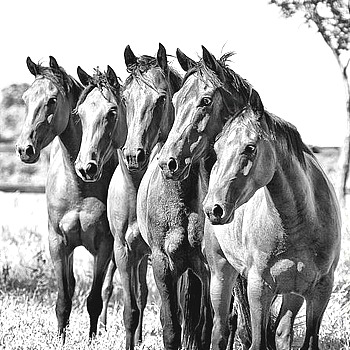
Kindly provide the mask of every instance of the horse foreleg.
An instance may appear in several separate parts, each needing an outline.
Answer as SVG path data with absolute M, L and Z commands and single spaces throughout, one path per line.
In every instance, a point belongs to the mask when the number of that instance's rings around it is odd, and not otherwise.
M 213 350 L 219 349 L 221 350 L 226 349 L 230 332 L 229 327 L 229 320 L 232 289 L 234 281 L 238 274 L 236 272 L 224 257 L 222 257 L 216 261 L 215 268 L 211 270 L 210 292 L 211 300 L 213 307 L 214 313 L 212 337 L 212 346 Z
M 320 281 L 316 284 L 314 291 L 309 294 L 305 296 L 306 302 L 306 332 L 304 342 L 302 348 L 299 350 L 318 350 L 319 348 L 318 341 L 319 343 L 319 331 L 323 315 L 329 301 L 332 292 L 334 276 L 333 277 L 333 271 L 327 275 L 322 277 Z
M 141 259 L 138 265 L 137 274 L 137 304 L 140 312 L 138 325 L 136 330 L 135 337 L 135 343 L 142 343 L 142 330 L 144 310 L 146 306 L 148 294 L 148 288 L 146 278 L 147 274 L 148 262 L 148 254 Z
M 283 294 L 282 304 L 277 318 L 275 324 L 275 336 L 273 339 L 269 339 L 270 346 L 274 349 L 281 350 L 287 350 L 291 349 L 293 338 L 293 327 L 295 319 L 304 301 L 303 297 L 295 294 Z
M 180 348 L 181 342 L 181 326 L 178 319 L 178 312 L 179 308 L 178 304 L 177 287 L 177 280 L 172 275 L 169 264 L 168 258 L 160 249 L 152 250 L 152 264 L 155 281 L 161 297 L 161 321 L 163 332 L 163 339 L 165 350 L 176 350 Z
M 102 290 L 102 298 L 103 306 L 100 318 L 100 323 L 102 327 L 106 330 L 107 324 L 107 319 L 108 305 L 113 292 L 113 282 L 114 276 L 116 269 L 116 265 L 113 257 L 109 263 L 107 271 Z
M 229 263 L 223 253 L 211 225 L 207 220 L 205 227 L 205 252 L 209 264 L 211 277 L 210 280 L 210 295 L 214 313 L 212 333 L 212 349 L 215 350 L 226 350 L 230 332 L 229 327 L 230 308 L 233 284 L 238 274 Z
M 270 307 L 274 297 L 273 293 L 269 287 L 265 284 L 262 278 L 253 267 L 248 274 L 248 297 L 250 308 L 251 315 L 252 335 L 252 344 L 249 350 L 256 350 L 267 349 L 267 327 L 269 319 L 270 311 Z
M 106 236 L 100 243 L 96 254 L 94 257 L 94 269 L 92 287 L 89 295 L 87 299 L 87 309 L 89 314 L 90 320 L 90 327 L 89 336 L 90 338 L 96 335 L 97 329 L 98 318 L 102 310 L 103 305 L 102 302 L 102 297 L 101 293 L 104 280 L 108 265 L 111 259 L 113 248 L 113 240 L 112 236 Z
M 58 292 L 56 304 L 56 315 L 58 323 L 58 334 L 61 338 L 63 344 L 65 343 L 66 331 L 66 327 L 68 326 L 72 303 L 72 299 L 75 287 L 75 281 L 73 271 L 73 248 L 67 246 L 64 242 L 63 236 L 54 231 L 50 224 L 49 227 L 49 245 L 50 253 L 54 268 L 58 287 Z
M 206 263 L 203 255 L 200 253 L 199 255 L 195 255 L 192 261 L 191 266 L 194 272 L 199 278 L 201 283 L 200 287 L 201 289 L 201 297 L 200 318 L 195 330 L 197 340 L 198 348 L 205 350 L 210 348 L 211 340 L 211 336 L 213 325 L 213 312 L 210 297 L 210 274 L 209 267 Z
M 135 343 L 135 333 L 138 325 L 139 315 L 139 311 L 136 300 L 135 293 L 135 288 L 137 270 L 137 266 L 134 266 L 132 259 L 131 252 L 128 247 L 123 245 L 118 239 L 115 239 L 114 246 L 114 253 L 116 264 L 118 269 L 123 290 L 123 298 L 124 306 L 123 317 L 126 334 L 126 350 L 134 349 Z

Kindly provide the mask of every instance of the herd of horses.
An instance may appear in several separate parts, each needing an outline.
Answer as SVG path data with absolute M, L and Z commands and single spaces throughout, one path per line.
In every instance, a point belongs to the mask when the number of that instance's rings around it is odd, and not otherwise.
M 132 349 L 142 341 L 142 322 L 148 294 L 146 276 L 149 258 L 161 300 L 161 321 L 165 349 L 232 349 L 236 331 L 240 329 L 243 349 L 291 349 L 293 338 L 293 323 L 302 303 L 306 300 L 306 331 L 302 350 L 319 348 L 319 333 L 322 317 L 332 292 L 334 273 L 339 258 L 341 223 L 339 207 L 331 184 L 294 126 L 265 110 L 257 91 L 228 66 L 230 52 L 217 60 L 204 46 L 199 61 L 191 59 L 178 49 L 175 54 L 185 74 L 181 75 L 170 65 L 164 45 L 160 44 L 157 55 L 137 57 L 128 45 L 124 52 L 128 77 L 123 85 L 110 65 L 104 73 L 97 68 L 91 76 L 78 66 L 77 72 L 80 82 L 68 75 L 51 55 L 48 68 L 27 58 L 27 67 L 36 79 L 22 97 L 28 110 L 16 148 L 21 160 L 27 164 L 39 160 L 41 150 L 52 142 L 51 155 L 46 187 L 50 252 L 58 284 L 56 311 L 59 335 L 64 343 L 74 294 L 73 251 L 78 246 L 83 245 L 94 257 L 92 286 L 87 302 L 90 324 L 89 337 L 96 335 L 99 320 L 106 327 L 108 301 L 112 292 L 114 272 L 118 269 L 123 290 L 126 349 Z M 270 307 L 278 294 L 283 296 L 277 319 L 273 317 Z

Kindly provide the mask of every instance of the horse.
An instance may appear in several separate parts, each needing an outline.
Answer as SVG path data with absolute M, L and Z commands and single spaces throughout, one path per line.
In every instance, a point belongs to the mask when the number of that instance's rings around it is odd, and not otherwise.
M 27 63 L 29 71 L 35 76 L 35 80 L 23 96 L 27 109 L 26 117 L 16 148 L 21 160 L 26 163 L 34 163 L 39 159 L 41 150 L 53 141 L 50 158 L 46 187 L 46 192 L 48 215 L 49 247 L 58 285 L 58 293 L 56 305 L 56 312 L 58 323 L 58 333 L 63 343 L 65 342 L 75 285 L 75 280 L 73 270 L 73 251 L 78 246 L 84 246 L 94 257 L 94 273 L 91 290 L 87 299 L 87 307 L 90 319 L 89 338 L 96 334 L 98 317 L 102 309 L 101 289 L 107 265 L 111 257 L 113 242 L 113 238 L 110 232 L 106 213 L 107 191 L 107 186 L 114 168 L 114 160 L 107 164 L 103 175 L 96 183 L 85 183 L 76 175 L 74 163 L 79 151 L 82 134 L 82 128 L 80 120 L 73 112 L 83 87 L 62 68 L 58 66 L 56 59 L 50 55 L 49 67 L 45 67 L 40 64 L 35 64 L 28 56 Z
M 121 153 L 122 160 L 119 173 L 115 172 L 114 185 L 122 181 L 128 184 L 128 190 L 126 194 L 133 200 L 129 210 L 129 221 L 134 227 L 135 235 L 146 244 L 148 238 L 141 234 L 139 223 L 139 213 L 137 209 L 137 200 L 141 183 L 153 157 L 152 151 L 157 150 L 165 141 L 173 123 L 173 110 L 171 99 L 174 93 L 180 88 L 181 78 L 177 72 L 168 64 L 166 50 L 160 43 L 155 57 L 144 55 L 137 57 L 128 45 L 125 49 L 124 56 L 127 70 L 130 74 L 125 81 L 123 95 L 127 108 L 128 134 L 127 139 Z M 120 260 L 126 265 L 132 257 L 132 249 L 125 249 L 127 253 L 125 257 L 121 256 Z M 117 185 L 111 192 L 111 205 L 118 202 Z M 151 250 L 147 243 L 147 255 L 151 255 Z M 120 251 L 120 247 L 116 246 L 115 251 Z M 137 311 L 136 304 L 132 308 Z
M 173 101 L 175 108 L 175 121 L 167 140 L 159 154 L 159 165 L 166 178 L 180 181 L 187 178 L 193 166 L 205 159 L 206 168 L 209 173 L 216 160 L 216 156 L 212 146 L 216 137 L 222 130 L 228 119 L 246 105 L 252 88 L 249 83 L 228 67 L 227 62 L 232 53 L 225 54 L 219 61 L 203 46 L 202 60 L 196 62 L 184 54 L 179 48 L 176 52 L 177 58 L 182 68 L 186 72 L 181 89 L 174 96 Z M 236 297 L 231 317 L 226 323 L 225 336 L 221 341 L 229 344 L 227 348 L 232 349 L 236 325 L 229 331 L 229 324 L 233 325 L 237 324 L 237 316 L 236 309 L 240 309 L 240 340 L 246 347 L 250 345 L 249 308 L 247 302 L 237 303 L 237 299 L 246 299 L 246 280 L 240 276 L 234 289 Z M 220 268 L 218 274 L 213 267 L 219 265 L 220 258 L 223 254 L 219 245 L 214 236 L 209 239 L 205 233 L 205 251 L 212 273 L 212 280 L 223 278 Z M 214 305 L 220 301 L 214 298 L 212 301 Z M 215 332 L 215 323 L 213 332 Z
M 138 174 L 120 176 L 121 163 L 123 158 L 118 150 L 125 145 L 127 134 L 126 105 L 122 93 L 123 87 L 120 86 L 116 76 L 106 81 L 105 77 L 100 73 L 92 77 L 79 67 L 77 72 L 81 81 L 86 88 L 86 97 L 78 102 L 77 110 L 82 120 L 83 128 L 83 138 L 79 154 L 75 164 L 77 173 L 85 181 L 97 181 L 104 170 L 104 165 L 113 156 L 119 153 L 118 164 L 110 181 L 107 199 L 107 215 L 114 241 L 113 249 L 115 253 L 108 270 L 103 295 L 104 305 L 101 316 L 101 324 L 106 328 L 107 310 L 108 303 L 113 290 L 113 278 L 116 268 L 119 268 L 121 283 L 123 288 L 124 310 L 124 322 L 126 333 L 126 349 L 133 349 L 135 344 L 142 341 L 142 328 L 143 314 L 147 299 L 148 291 L 146 281 L 148 247 L 138 233 L 136 219 L 134 211 L 136 196 L 134 183 L 138 182 Z M 111 77 L 110 70 L 108 66 L 107 75 Z
M 278 349 L 291 349 L 293 321 L 304 299 L 306 303 L 306 331 L 302 350 L 319 349 L 319 331 L 322 318 L 332 292 L 334 273 L 339 259 L 341 239 L 341 221 L 339 207 L 333 187 L 310 150 L 303 142 L 296 128 L 288 122 L 265 111 L 258 93 L 252 90 L 248 104 L 234 117 L 229 120 L 214 144 L 217 160 L 211 171 L 208 192 L 203 204 L 204 211 L 211 223 L 210 227 L 219 243 L 228 264 L 225 265 L 225 278 L 212 286 L 221 302 L 214 315 L 218 324 L 227 318 L 227 293 L 239 273 L 247 276 L 248 286 L 248 296 L 251 313 L 252 335 L 251 350 L 267 348 L 266 331 L 270 306 L 276 294 L 284 294 L 282 306 L 276 322 L 277 328 L 276 345 Z M 215 338 L 221 338 L 223 328 L 217 327 Z M 224 349 L 224 346 L 216 346 L 212 349 Z
M 158 67 L 153 69 L 157 71 L 156 77 L 151 80 L 146 74 L 148 70 L 141 65 L 136 72 L 134 68 L 139 61 L 129 50 L 126 54 L 130 69 L 134 72 L 126 82 L 124 91 L 127 107 L 127 116 L 130 112 L 131 124 L 128 124 L 128 136 L 123 151 L 128 169 L 144 169 L 146 161 L 148 166 L 139 186 L 137 197 L 137 219 L 140 231 L 151 250 L 151 259 L 155 281 L 161 297 L 161 320 L 163 331 L 163 341 L 165 349 L 179 349 L 181 345 L 187 349 L 209 349 L 211 330 L 211 309 L 208 290 L 209 286 L 209 272 L 202 250 L 202 243 L 204 223 L 204 215 L 201 207 L 205 172 L 204 164 L 195 168 L 186 181 L 176 182 L 166 179 L 158 166 L 157 155 L 166 140 L 174 120 L 174 110 L 171 100 L 174 93 L 180 89 L 181 79 L 168 65 L 165 50 L 161 50 L 157 55 Z M 175 88 L 170 88 L 172 80 L 177 82 Z M 162 84 L 156 83 L 163 80 Z
M 78 176 L 85 182 L 97 182 L 101 177 L 105 166 L 112 159 L 114 159 L 114 167 L 113 174 L 119 162 L 116 152 L 125 142 L 127 132 L 127 128 L 125 114 L 125 105 L 122 100 L 121 95 L 122 87 L 117 76 L 112 68 L 108 64 L 106 73 L 103 74 L 97 67 L 92 77 L 79 66 L 77 68 L 77 74 L 81 82 L 85 88 L 76 106 L 76 112 L 79 116 L 82 122 L 82 140 L 79 152 L 75 162 L 75 169 Z M 100 322 L 103 328 L 107 329 L 107 315 L 108 303 L 113 291 L 113 279 L 116 268 L 113 256 L 106 273 L 105 282 L 102 291 L 103 306 L 100 316 Z M 106 183 L 107 189 L 110 183 Z

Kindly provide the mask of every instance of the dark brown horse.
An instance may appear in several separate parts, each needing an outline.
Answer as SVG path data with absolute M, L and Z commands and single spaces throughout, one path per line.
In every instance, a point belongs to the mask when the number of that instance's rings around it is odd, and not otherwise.
M 257 93 L 253 91 L 248 106 L 228 122 L 215 145 L 217 160 L 211 172 L 208 194 L 204 202 L 205 212 L 213 225 L 211 228 L 221 247 L 227 262 L 224 280 L 213 280 L 212 288 L 221 302 L 216 311 L 215 317 L 218 321 L 227 319 L 227 311 L 225 306 L 229 301 L 227 294 L 239 273 L 244 274 L 248 281 L 248 295 L 251 312 L 252 336 L 251 350 L 267 349 L 267 326 L 270 307 L 275 295 L 284 294 L 282 306 L 276 324 L 281 328 L 277 329 L 276 345 L 278 349 L 291 349 L 292 343 L 291 331 L 294 319 L 304 297 L 306 301 L 306 333 L 302 350 L 319 349 L 319 331 L 323 314 L 326 308 L 333 288 L 334 272 L 339 259 L 341 235 L 341 223 L 339 207 L 333 187 L 310 150 L 305 146 L 295 127 L 283 120 L 264 111 L 261 101 Z M 216 337 L 220 338 L 223 328 L 218 327 Z
M 150 81 L 146 74 L 146 69 L 140 70 L 130 83 L 130 88 L 126 83 L 124 95 L 127 99 L 128 112 L 133 113 L 128 130 L 128 138 L 123 150 L 129 170 L 144 167 L 144 161 L 149 162 L 149 155 L 153 154 L 150 158 L 150 163 L 142 179 L 137 196 L 137 218 L 142 236 L 148 243 L 151 250 L 151 258 L 155 280 L 162 300 L 161 313 L 164 345 L 166 349 L 178 349 L 182 346 L 187 349 L 209 349 L 211 328 L 211 310 L 208 291 L 209 273 L 202 251 L 202 243 L 204 223 L 204 216 L 201 205 L 205 192 L 202 188 L 206 174 L 204 165 L 196 166 L 185 181 L 175 182 L 164 177 L 158 165 L 157 154 L 164 142 L 173 123 L 174 113 L 171 98 L 175 90 L 169 88 L 169 82 L 173 73 L 167 62 L 165 50 L 158 51 L 159 79 L 166 77 L 164 84 L 157 85 Z M 129 51 L 128 55 L 131 68 L 137 61 Z M 179 317 L 179 311 L 182 306 L 182 316 Z M 179 89 L 180 80 L 177 76 Z
M 113 238 L 110 232 L 106 213 L 107 187 L 115 167 L 116 157 L 112 158 L 106 165 L 102 176 L 96 183 L 86 183 L 77 176 L 74 165 L 81 144 L 82 130 L 80 120 L 73 112 L 83 87 L 61 68 L 53 57 L 50 57 L 50 67 L 46 67 L 33 63 L 28 56 L 27 63 L 29 71 L 35 76 L 35 80 L 26 92 L 23 97 L 27 107 L 27 113 L 23 128 L 17 144 L 17 150 L 22 161 L 28 163 L 33 163 L 38 160 L 41 150 L 53 141 L 46 187 L 46 192 L 48 211 L 49 242 L 50 252 L 54 267 L 58 284 L 58 296 L 56 306 L 56 311 L 58 322 L 58 332 L 64 342 L 71 309 L 75 285 L 73 270 L 73 251 L 78 246 L 84 246 L 94 257 L 94 273 L 91 291 L 87 300 L 87 307 L 90 318 L 90 337 L 96 333 L 98 318 L 102 308 L 101 290 L 107 266 L 111 258 L 113 243 Z
M 85 87 L 84 91 L 78 103 L 76 110 L 80 117 L 82 122 L 82 140 L 80 150 L 75 163 L 75 168 L 78 175 L 83 181 L 90 182 L 94 182 L 100 179 L 105 166 L 111 159 L 116 157 L 117 149 L 123 145 L 126 139 L 127 129 L 125 115 L 125 106 L 121 99 L 121 86 L 118 78 L 112 68 L 109 65 L 106 73 L 101 73 L 99 69 L 95 69 L 95 73 L 92 77 L 88 74 L 79 66 L 77 72 L 79 78 Z M 100 318 L 101 325 L 106 329 L 108 304 L 113 291 L 113 279 L 116 268 L 114 257 L 110 263 L 106 275 L 105 282 L 102 292 L 103 306 Z M 115 163 L 116 167 L 119 163 L 118 160 Z M 109 182 L 105 185 L 109 188 Z
M 159 163 L 166 177 L 175 181 L 186 179 L 190 173 L 193 166 L 197 166 L 200 161 L 205 161 L 207 171 L 209 172 L 216 159 L 212 146 L 216 137 L 221 131 L 227 120 L 247 103 L 251 88 L 250 84 L 229 68 L 226 63 L 231 54 L 224 55 L 222 59 L 218 60 L 203 47 L 203 58 L 198 62 L 193 61 L 178 49 L 177 56 L 180 65 L 186 72 L 181 90 L 172 98 L 175 108 L 175 122 L 167 140 L 159 155 Z M 244 301 L 240 304 L 235 301 L 236 307 L 232 311 L 232 315 L 229 320 L 225 320 L 225 336 L 219 340 L 223 344 L 229 343 L 228 348 L 232 348 L 236 329 L 237 319 L 236 311 L 237 307 L 241 310 L 240 326 L 241 340 L 246 344 L 250 344 L 249 310 L 246 306 L 245 279 L 240 277 L 235 286 L 235 294 Z M 219 266 L 223 255 L 222 251 L 215 237 L 206 235 L 207 242 L 205 252 L 211 265 Z M 219 274 L 212 274 L 212 279 L 224 279 L 221 269 Z M 214 307 L 217 299 L 213 298 Z M 229 332 L 229 324 L 231 324 L 231 329 Z M 214 330 L 218 326 L 214 324 Z
M 136 266 L 132 261 L 147 263 L 143 256 L 150 253 L 149 249 L 141 235 L 136 210 L 136 200 L 140 184 L 150 161 L 151 151 L 165 141 L 173 121 L 173 111 L 171 101 L 173 94 L 179 89 L 181 80 L 177 73 L 167 63 L 166 49 L 160 43 L 156 57 L 144 55 L 139 57 L 135 56 L 130 47 L 126 47 L 124 54 L 127 69 L 130 74 L 124 85 L 123 97 L 125 101 L 128 126 L 128 136 L 122 152 L 123 161 L 114 176 L 109 193 L 109 205 L 111 209 L 110 222 L 115 228 L 118 238 L 115 243 L 115 255 L 118 266 L 122 269 L 126 287 L 131 291 L 135 288 L 131 275 L 137 276 L 133 271 Z M 142 298 L 138 302 L 133 298 L 129 298 L 129 304 L 132 311 L 131 315 L 124 314 L 125 323 L 129 325 L 130 330 L 134 332 L 138 327 L 136 341 L 140 341 L 143 309 L 146 302 L 144 293 L 139 293 Z M 146 287 L 145 282 L 141 278 L 136 286 L 141 289 Z M 120 190 L 120 183 L 124 183 L 124 190 Z M 126 203 L 121 208 L 120 203 Z M 130 296 L 134 295 L 127 291 Z
M 119 163 L 111 180 L 108 193 L 108 217 L 114 240 L 115 257 L 109 267 L 106 283 L 107 287 L 103 294 L 104 306 L 101 317 L 103 325 L 106 326 L 107 308 L 113 285 L 113 276 L 117 266 L 118 267 L 124 292 L 124 323 L 126 331 L 126 349 L 132 349 L 136 343 L 142 341 L 142 322 L 144 309 L 146 304 L 148 291 L 146 281 L 148 247 L 138 233 L 135 212 L 136 195 L 134 181 L 138 182 L 138 176 L 132 176 L 122 171 L 126 167 Z M 103 172 L 105 163 L 109 161 L 110 157 L 117 155 L 118 151 L 124 144 L 127 136 L 125 100 L 120 97 L 121 88 L 115 75 L 111 78 L 112 69 L 108 68 L 106 77 L 101 80 L 101 73 L 91 77 L 78 66 L 78 75 L 83 84 L 87 86 L 85 92 L 86 97 L 81 99 L 78 104 L 77 109 L 83 124 L 83 140 L 76 163 L 76 172 L 86 181 L 97 181 Z M 120 153 L 118 158 L 122 159 Z

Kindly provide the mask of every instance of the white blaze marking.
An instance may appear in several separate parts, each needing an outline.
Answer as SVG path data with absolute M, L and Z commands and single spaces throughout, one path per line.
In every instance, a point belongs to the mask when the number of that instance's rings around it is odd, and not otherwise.
M 243 171 L 243 175 L 246 176 L 247 176 L 252 166 L 252 161 L 250 160 L 248 160 L 248 162 L 246 166 L 244 167 Z

